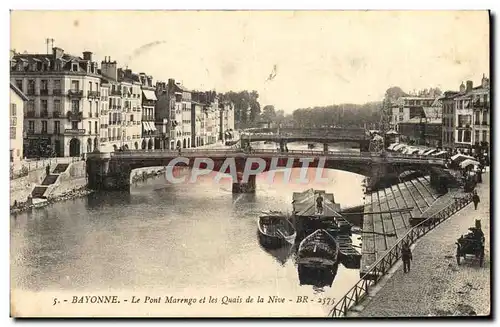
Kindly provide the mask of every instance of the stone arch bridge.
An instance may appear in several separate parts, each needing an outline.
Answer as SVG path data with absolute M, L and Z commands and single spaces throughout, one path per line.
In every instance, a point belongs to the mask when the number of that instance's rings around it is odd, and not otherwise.
M 229 173 L 224 163 L 229 159 L 234 160 L 235 166 L 238 173 L 233 179 L 233 193 L 248 192 L 255 192 L 255 174 L 250 176 L 245 180 L 241 177 L 246 167 L 256 171 L 260 165 L 263 172 L 271 170 L 285 168 L 286 166 L 296 168 L 304 167 L 304 161 L 308 161 L 308 167 L 314 168 L 319 167 L 346 171 L 370 177 L 370 186 L 375 187 L 383 179 L 408 170 L 425 170 L 430 167 L 444 167 L 444 160 L 426 156 L 412 156 L 388 153 L 384 156 L 368 152 L 336 152 L 290 151 L 285 153 L 274 150 L 255 150 L 250 153 L 239 150 L 185 150 L 180 153 L 176 151 L 166 150 L 145 150 L 104 153 L 95 152 L 87 155 L 86 166 L 89 188 L 96 190 L 130 190 L 130 174 L 133 169 L 145 167 L 162 166 L 170 167 L 177 166 L 192 167 L 197 164 L 196 168 L 205 169 L 204 163 L 200 164 L 203 159 L 211 159 L 214 164 L 213 170 L 224 173 Z

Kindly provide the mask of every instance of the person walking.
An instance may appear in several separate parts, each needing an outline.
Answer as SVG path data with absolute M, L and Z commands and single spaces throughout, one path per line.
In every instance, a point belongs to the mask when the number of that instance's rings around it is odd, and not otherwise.
M 406 243 L 404 243 L 402 249 L 402 259 L 403 263 L 404 273 L 406 273 L 410 271 L 410 263 L 412 260 L 412 255 L 411 250 L 408 244 Z
M 478 205 L 480 201 L 479 194 L 478 196 L 476 189 L 473 194 L 472 201 L 473 201 L 475 210 L 477 210 Z
M 50 164 L 46 166 L 46 176 L 49 176 L 50 172 Z

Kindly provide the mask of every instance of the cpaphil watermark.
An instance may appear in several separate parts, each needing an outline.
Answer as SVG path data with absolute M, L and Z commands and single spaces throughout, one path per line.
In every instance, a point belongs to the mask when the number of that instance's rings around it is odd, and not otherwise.
M 196 183 L 200 177 L 204 176 L 213 175 L 213 182 L 220 183 L 222 179 L 229 179 L 244 183 L 248 183 L 250 177 L 265 173 L 267 174 L 267 180 L 270 184 L 274 182 L 278 174 L 283 175 L 283 183 L 290 183 L 307 184 L 311 182 L 318 183 L 326 183 L 330 180 L 324 176 L 325 165 L 326 161 L 326 157 L 306 158 L 282 158 L 274 157 L 270 159 L 256 158 L 248 158 L 237 165 L 236 159 L 231 157 L 217 164 L 210 158 L 200 158 L 190 159 L 186 157 L 177 157 L 171 161 L 166 168 L 166 177 L 167 181 L 174 184 L 185 183 Z M 186 175 L 177 173 L 183 168 L 190 168 L 190 173 Z M 299 171 L 298 177 L 297 170 Z

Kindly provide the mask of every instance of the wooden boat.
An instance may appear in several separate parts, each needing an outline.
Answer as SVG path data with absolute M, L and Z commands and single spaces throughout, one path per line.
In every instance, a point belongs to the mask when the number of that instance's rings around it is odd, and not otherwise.
M 285 215 L 274 212 L 259 217 L 258 224 L 259 238 L 263 246 L 275 247 L 279 247 L 287 244 L 287 243 L 291 244 L 295 243 L 296 233 L 295 229 L 292 224 Z
M 334 266 L 338 264 L 339 252 L 339 246 L 337 240 L 324 229 L 319 229 L 303 239 L 299 246 L 297 256 L 297 264 L 307 267 L 329 267 L 333 269 Z

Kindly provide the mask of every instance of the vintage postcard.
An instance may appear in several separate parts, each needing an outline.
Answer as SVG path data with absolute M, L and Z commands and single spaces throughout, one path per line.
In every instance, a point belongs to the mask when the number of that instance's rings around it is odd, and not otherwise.
M 491 154 L 490 39 L 490 12 L 483 11 L 11 11 L 10 80 L 10 317 L 389 317 L 468 316 L 491 316 L 490 159 Z

